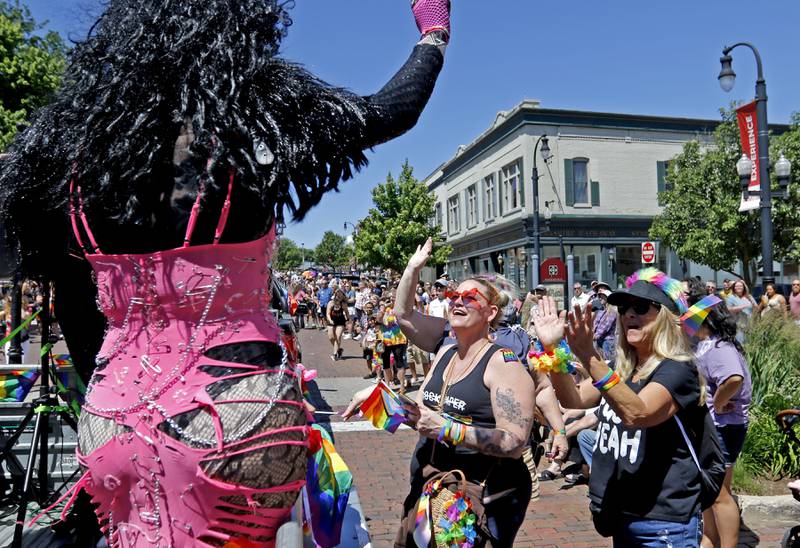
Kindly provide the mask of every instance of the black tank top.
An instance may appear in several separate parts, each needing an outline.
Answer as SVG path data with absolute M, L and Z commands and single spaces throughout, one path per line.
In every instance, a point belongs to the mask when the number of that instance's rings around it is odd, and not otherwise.
M 333 323 L 333 325 L 345 325 L 346 323 L 343 306 L 340 304 L 334 304 L 331 309 L 330 315 Z
M 477 364 L 467 376 L 454 384 L 448 389 L 442 411 L 465 423 L 481 427 L 494 428 L 496 424 L 493 414 L 491 399 L 491 395 L 483 380 L 486 368 L 492 356 L 503 348 L 492 343 L 484 352 Z M 440 400 L 444 382 L 444 371 L 453 359 L 457 352 L 457 346 L 453 346 L 445 352 L 440 361 L 435 368 L 423 394 L 423 402 L 428 408 L 439 410 Z
M 462 446 L 445 445 L 428 438 L 421 438 L 411 461 L 412 485 L 420 484 L 424 467 L 429 464 L 441 470 L 461 469 L 468 479 L 480 483 L 485 482 L 487 495 L 514 488 L 530 489 L 531 481 L 529 472 L 522 459 L 502 458 L 482 454 Z M 476 366 L 466 377 L 449 388 L 442 412 L 473 426 L 493 429 L 496 425 L 492 410 L 491 395 L 483 380 L 486 369 L 492 356 L 504 347 L 493 344 L 488 347 Z M 457 348 L 453 346 L 444 353 L 441 360 L 437 363 L 423 394 L 423 404 L 437 411 L 442 390 L 444 370 L 456 354 Z

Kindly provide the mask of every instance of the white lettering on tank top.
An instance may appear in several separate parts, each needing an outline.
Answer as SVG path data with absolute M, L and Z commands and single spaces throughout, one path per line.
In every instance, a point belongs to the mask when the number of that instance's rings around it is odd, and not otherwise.
M 451 396 L 447 396 L 445 400 L 445 405 L 462 412 L 466 409 L 466 403 L 464 400 Z M 425 390 L 423 394 L 423 400 L 431 403 L 435 405 L 439 405 L 441 397 L 441 394 Z

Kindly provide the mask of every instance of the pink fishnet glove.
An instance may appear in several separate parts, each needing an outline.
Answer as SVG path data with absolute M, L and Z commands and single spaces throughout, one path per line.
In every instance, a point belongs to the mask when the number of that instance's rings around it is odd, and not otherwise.
M 412 11 L 415 17 L 418 29 L 423 37 L 434 31 L 441 31 L 444 35 L 444 41 L 448 43 L 451 29 L 450 20 L 450 0 L 412 0 Z

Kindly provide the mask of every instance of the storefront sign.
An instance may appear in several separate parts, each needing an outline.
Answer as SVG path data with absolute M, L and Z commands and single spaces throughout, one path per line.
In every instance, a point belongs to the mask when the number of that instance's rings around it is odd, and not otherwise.
M 541 265 L 540 270 L 540 283 L 562 283 L 566 281 L 567 275 L 567 268 L 562 260 L 555 258 L 546 259 Z
M 737 117 L 740 133 L 743 154 L 749 157 L 752 163 L 752 169 L 750 181 L 748 187 L 749 192 L 760 192 L 759 165 L 758 130 L 756 107 L 758 102 L 754 101 L 737 109 Z M 739 210 L 741 212 L 753 210 L 758 208 L 760 204 L 760 198 L 758 195 L 752 196 L 745 195 L 742 198 Z

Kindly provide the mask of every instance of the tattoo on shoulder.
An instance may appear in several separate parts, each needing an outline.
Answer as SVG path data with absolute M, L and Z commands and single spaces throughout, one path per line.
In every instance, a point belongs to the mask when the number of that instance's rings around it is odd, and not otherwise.
M 506 420 L 526 430 L 530 423 L 529 419 L 524 418 L 522 407 L 515 395 L 514 389 L 507 389 L 497 388 L 496 393 L 496 402 L 501 416 Z

